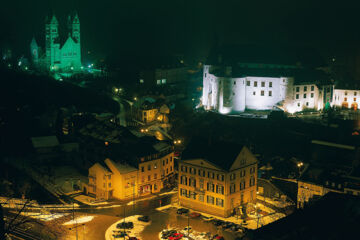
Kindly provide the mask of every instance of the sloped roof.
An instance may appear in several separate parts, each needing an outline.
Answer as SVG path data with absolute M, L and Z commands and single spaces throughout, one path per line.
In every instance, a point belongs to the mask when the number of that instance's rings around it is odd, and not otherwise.
M 41 137 L 33 137 L 31 138 L 32 144 L 34 148 L 45 148 L 59 146 L 59 142 L 56 136 L 43 136 Z
M 192 140 L 182 154 L 182 160 L 197 159 L 204 159 L 224 170 L 229 171 L 234 162 L 244 146 L 235 143 L 215 141 L 208 145 L 208 140 L 199 138 Z
M 311 239 L 315 240 L 319 239 L 354 239 L 354 236 L 358 236 L 358 227 L 360 220 L 360 197 L 340 193 L 330 192 L 310 206 L 303 210 L 299 210 L 292 214 L 286 217 L 262 227 L 254 231 L 250 230 L 247 234 L 246 239 L 263 240 L 281 239 L 284 240 Z

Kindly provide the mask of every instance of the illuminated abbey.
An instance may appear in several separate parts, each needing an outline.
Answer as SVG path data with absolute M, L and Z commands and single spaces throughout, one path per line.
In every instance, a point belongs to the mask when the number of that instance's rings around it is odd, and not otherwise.
M 45 47 L 40 47 L 34 37 L 29 47 L 30 48 L 33 65 L 40 70 L 45 71 L 64 73 L 69 73 L 81 71 L 82 67 L 81 60 L 80 28 L 80 21 L 78 15 L 74 14 L 75 15 L 68 15 L 67 24 L 68 36 L 59 36 L 59 24 L 55 15 L 46 18 L 45 29 Z

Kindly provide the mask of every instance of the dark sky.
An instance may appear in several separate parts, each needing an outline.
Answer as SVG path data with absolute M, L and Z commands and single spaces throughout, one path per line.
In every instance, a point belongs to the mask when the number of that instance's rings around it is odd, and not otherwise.
M 130 0 L 33 0 L 3 0 L 0 10 L 0 45 L 8 44 L 19 51 L 28 51 L 28 46 L 33 35 L 42 37 L 44 29 L 44 17 L 53 10 L 60 22 L 64 24 L 67 14 L 74 10 L 78 11 L 81 23 L 82 42 L 83 50 L 90 50 L 98 56 L 127 53 L 162 55 L 162 54 L 183 52 L 195 56 L 205 55 L 213 43 L 216 35 L 221 43 L 253 43 L 270 44 L 310 45 L 319 48 L 331 49 L 352 46 L 357 47 L 360 43 L 360 8 L 356 1 L 328 1 L 316 0 L 308 1 L 288 0 L 284 1 L 256 0 L 247 1 L 243 0 Z

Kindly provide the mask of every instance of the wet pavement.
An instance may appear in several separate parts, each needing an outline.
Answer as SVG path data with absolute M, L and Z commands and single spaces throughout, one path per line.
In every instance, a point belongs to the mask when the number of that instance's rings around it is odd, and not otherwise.
M 150 216 L 151 224 L 145 228 L 141 235 L 141 240 L 146 240 L 159 239 L 159 232 L 168 227 L 171 228 L 176 228 L 183 229 L 188 225 L 188 221 L 193 230 L 200 232 L 210 232 L 213 234 L 223 235 L 226 240 L 234 240 L 237 236 L 241 236 L 240 233 L 235 233 L 229 230 L 224 231 L 220 228 L 215 227 L 212 223 L 206 222 L 199 218 L 189 218 L 185 215 L 178 215 L 175 208 L 170 208 L 159 211 L 155 209 L 160 207 L 160 199 L 162 205 L 167 205 L 176 200 L 176 196 L 166 195 L 156 199 L 144 200 L 136 203 L 135 205 L 128 205 L 107 209 L 99 209 L 83 210 L 83 214 L 94 215 L 96 216 L 92 222 L 85 225 L 91 228 L 87 234 L 86 239 L 99 239 L 100 235 L 104 240 L 106 229 L 111 225 L 125 216 L 140 215 L 146 215 Z

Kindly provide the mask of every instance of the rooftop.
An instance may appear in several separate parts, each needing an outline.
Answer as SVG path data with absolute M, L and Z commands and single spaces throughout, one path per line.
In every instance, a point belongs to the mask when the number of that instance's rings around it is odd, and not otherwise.
M 289 216 L 267 225 L 254 231 L 249 231 L 246 239 L 266 240 L 279 239 L 285 240 L 310 239 L 316 240 L 319 239 L 352 239 L 358 235 L 358 224 L 360 221 L 360 198 L 356 196 L 330 192 L 310 206 L 302 210 L 299 210 Z
M 225 171 L 229 171 L 236 158 L 242 149 L 243 145 L 227 142 L 216 141 L 209 143 L 209 141 L 204 139 L 198 138 L 200 139 L 193 139 L 188 145 L 188 146 L 182 154 L 182 160 L 194 159 L 199 158 L 204 159 L 214 164 Z

